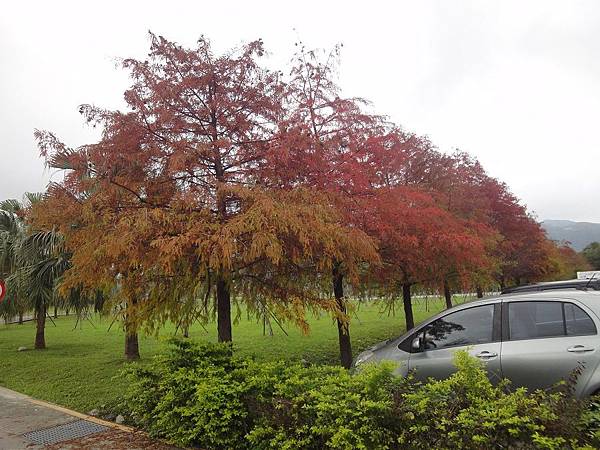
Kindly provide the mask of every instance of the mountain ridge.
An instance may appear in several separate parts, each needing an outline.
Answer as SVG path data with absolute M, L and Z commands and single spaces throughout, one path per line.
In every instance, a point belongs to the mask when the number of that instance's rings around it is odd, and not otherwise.
M 549 238 L 556 241 L 570 243 L 571 247 L 577 251 L 581 251 L 588 245 L 593 242 L 600 242 L 600 223 L 588 222 L 579 222 L 568 220 L 550 219 L 546 219 L 541 222 L 541 225 L 545 230 Z

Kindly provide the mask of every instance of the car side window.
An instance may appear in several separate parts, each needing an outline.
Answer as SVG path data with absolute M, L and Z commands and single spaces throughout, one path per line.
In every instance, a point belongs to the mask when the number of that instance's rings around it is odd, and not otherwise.
M 558 302 L 552 302 L 537 301 L 533 302 L 513 302 L 508 304 L 509 328 L 509 339 L 514 340 L 531 339 L 545 337 L 564 336 L 565 332 L 563 318 L 562 303 Z
M 424 342 L 423 347 L 425 351 L 450 347 L 472 345 L 487 343 L 492 342 L 494 305 L 490 304 L 466 309 L 449 314 L 431 323 L 424 328 Z
M 571 303 L 563 303 L 564 312 L 567 335 L 593 335 L 597 334 L 597 330 L 593 320 L 588 314 L 579 307 Z

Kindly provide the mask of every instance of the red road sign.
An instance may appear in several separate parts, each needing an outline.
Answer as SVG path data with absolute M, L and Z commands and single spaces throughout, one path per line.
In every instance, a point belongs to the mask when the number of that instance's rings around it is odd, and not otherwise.
M 6 293 L 6 286 L 4 280 L 0 279 L 0 302 L 1 302 Z

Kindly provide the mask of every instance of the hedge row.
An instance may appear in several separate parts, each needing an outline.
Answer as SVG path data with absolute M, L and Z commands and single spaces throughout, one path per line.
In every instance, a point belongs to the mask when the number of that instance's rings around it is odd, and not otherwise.
M 392 364 L 371 365 L 354 374 L 336 366 L 305 366 L 283 362 L 261 363 L 235 356 L 228 345 L 199 345 L 187 340 L 174 340 L 167 353 L 158 357 L 148 366 L 131 366 L 124 372 L 131 383 L 123 406 L 132 421 L 155 436 L 164 438 L 178 445 L 214 449 L 391 449 L 596 448 L 600 445 L 599 414 L 595 408 L 590 408 L 591 401 L 578 401 L 569 396 L 569 386 L 564 384 L 549 392 L 537 391 L 529 394 L 525 389 L 511 390 L 507 382 L 492 386 L 478 361 L 459 351 L 456 356 L 457 372 L 446 380 L 423 383 L 394 376 Z

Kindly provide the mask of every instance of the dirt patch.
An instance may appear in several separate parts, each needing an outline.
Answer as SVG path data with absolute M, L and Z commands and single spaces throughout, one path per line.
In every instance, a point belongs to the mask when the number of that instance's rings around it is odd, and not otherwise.
M 102 450 L 106 449 L 117 450 L 176 450 L 179 448 L 152 439 L 142 432 L 128 432 L 117 430 L 111 430 L 101 433 L 97 433 L 81 438 L 69 441 L 65 441 L 52 445 L 44 447 L 51 450 L 73 450 L 77 449 L 86 450 Z

